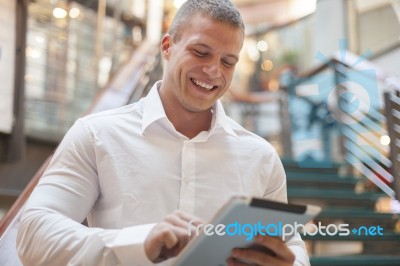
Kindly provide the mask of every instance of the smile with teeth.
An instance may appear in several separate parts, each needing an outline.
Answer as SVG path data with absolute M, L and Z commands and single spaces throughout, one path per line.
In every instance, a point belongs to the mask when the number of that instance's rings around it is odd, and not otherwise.
M 217 86 L 213 86 L 213 85 L 202 82 L 195 79 L 191 79 L 193 83 L 197 85 L 197 86 L 202 88 L 203 89 L 207 90 L 211 90 L 215 87 Z

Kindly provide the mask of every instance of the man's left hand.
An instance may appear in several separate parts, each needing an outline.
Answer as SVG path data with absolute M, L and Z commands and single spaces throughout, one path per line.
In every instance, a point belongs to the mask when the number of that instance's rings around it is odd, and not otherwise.
M 248 265 L 267 266 L 293 266 L 295 260 L 295 256 L 285 244 L 282 240 L 274 237 L 268 236 L 261 236 L 259 235 L 255 237 L 255 244 L 259 245 L 263 248 L 252 249 L 254 248 L 235 248 L 232 250 L 231 257 L 227 260 L 228 266 L 244 266 Z

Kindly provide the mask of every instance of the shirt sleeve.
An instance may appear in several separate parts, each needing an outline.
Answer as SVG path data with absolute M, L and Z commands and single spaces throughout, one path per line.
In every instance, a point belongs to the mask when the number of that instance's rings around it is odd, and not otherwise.
M 85 227 L 82 223 L 92 208 L 100 193 L 96 165 L 96 158 L 91 136 L 81 121 L 79 119 L 68 132 L 57 149 L 45 173 L 34 190 L 27 203 L 19 225 L 17 240 L 17 251 L 21 260 L 24 265 L 141 265 L 153 265 L 146 256 L 143 243 L 154 224 L 148 224 L 120 229 L 106 229 Z
M 286 175 L 283 166 L 279 157 L 277 153 L 273 150 L 273 154 L 268 165 L 268 169 L 265 169 L 266 173 L 269 178 L 268 186 L 264 194 L 265 198 L 278 201 L 288 203 L 287 194 Z M 286 244 L 296 257 L 294 266 L 309 266 L 310 264 L 309 258 L 304 241 L 301 238 L 300 234 L 296 233 Z

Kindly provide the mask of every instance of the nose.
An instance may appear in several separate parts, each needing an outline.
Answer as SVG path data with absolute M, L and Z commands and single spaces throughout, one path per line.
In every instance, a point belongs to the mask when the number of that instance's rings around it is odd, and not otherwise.
M 210 60 L 210 61 L 206 63 L 203 67 L 203 72 L 207 74 L 210 78 L 217 78 L 221 76 L 220 61 L 221 60 Z

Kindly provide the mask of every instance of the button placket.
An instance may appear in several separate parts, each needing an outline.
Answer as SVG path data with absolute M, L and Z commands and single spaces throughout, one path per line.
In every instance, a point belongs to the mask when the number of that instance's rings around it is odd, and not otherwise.
M 179 209 L 185 212 L 194 213 L 195 186 L 195 148 L 194 143 L 188 141 L 184 141 L 182 149 L 181 162 L 181 180 L 182 180 L 181 184 L 179 204 Z

